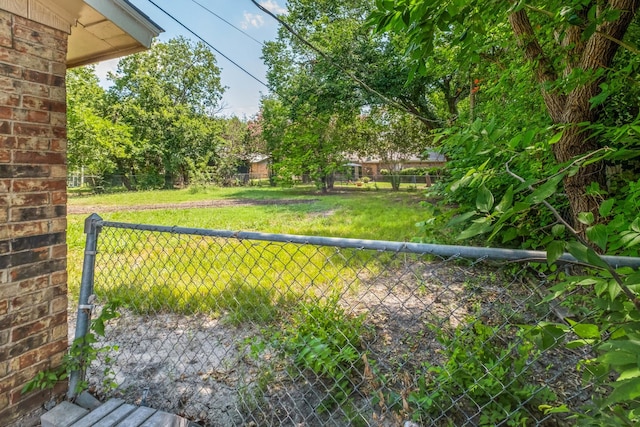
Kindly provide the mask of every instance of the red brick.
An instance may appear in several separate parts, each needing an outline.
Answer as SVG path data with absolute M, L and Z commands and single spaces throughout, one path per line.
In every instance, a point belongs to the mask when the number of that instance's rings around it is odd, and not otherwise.
M 65 86 L 59 87 L 53 87 L 53 85 L 50 89 L 50 97 L 51 99 L 64 100 L 66 99 L 66 88 Z
M 0 119 L 3 119 L 14 120 L 15 118 L 14 108 L 9 107 L 5 106 L 0 106 Z
M 16 144 L 15 148 L 23 150 L 42 151 L 49 151 L 49 138 L 29 137 L 17 136 L 16 139 L 17 144 Z
M 66 40 L 67 36 L 65 32 L 58 30 L 46 25 L 38 23 L 26 18 L 19 16 L 14 16 L 13 18 L 16 26 L 22 26 L 34 31 L 45 34 L 48 34 L 61 40 Z
M 58 192 L 52 192 L 51 195 L 51 204 L 55 205 L 60 204 L 66 204 L 67 200 L 67 192 L 65 191 L 62 191 Z
M 33 307 L 29 307 L 20 311 L 11 313 L 10 320 L 13 326 L 18 326 L 27 324 L 36 321 L 41 318 L 49 314 L 49 305 L 46 301 L 38 305 Z M 12 341 L 18 341 L 17 339 Z
M 38 221 L 40 222 L 35 222 L 15 224 L 8 224 L 8 231 L 13 238 L 18 237 L 31 236 L 44 234 L 48 232 L 48 223 L 45 221 Z
M 51 112 L 50 115 L 50 124 L 53 126 L 66 126 L 67 124 L 67 117 L 66 113 L 55 112 Z
M 10 301 L 10 305 L 12 312 L 17 310 L 21 310 L 26 307 L 35 307 L 40 304 L 46 302 L 47 291 L 43 290 L 39 291 L 14 297 Z
M 22 78 L 26 81 L 44 84 L 51 85 L 52 79 L 52 75 L 50 74 L 32 70 L 22 70 Z M 0 70 L 2 69 L 0 65 Z
M 0 120 L 0 134 L 3 134 L 8 135 L 12 134 L 12 127 L 10 122 L 2 120 Z
M 20 97 L 18 94 L 12 93 L 0 92 L 0 105 L 10 106 L 12 107 L 16 107 L 20 105 Z
M 18 164 L 26 164 L 30 165 L 35 164 L 64 164 L 66 158 L 64 154 L 51 152 L 27 151 L 14 151 L 13 163 Z
M 5 315 L 8 311 L 9 301 L 5 299 L 0 301 L 0 315 Z
M 0 147 L 4 147 L 2 148 L 7 149 L 15 148 L 17 143 L 17 140 L 15 136 L 0 136 Z
M 67 130 L 66 126 L 55 126 L 57 127 L 52 127 L 52 131 L 53 135 L 57 138 L 66 138 L 67 136 Z
M 61 325 L 56 326 L 51 329 L 51 335 L 50 335 L 52 340 L 64 339 L 66 342 L 68 335 L 68 327 L 66 323 Z M 66 306 L 65 309 L 66 311 Z
M 37 83 L 13 79 L 13 85 L 18 92 L 24 95 L 31 95 L 41 97 L 49 97 L 50 86 Z
M 19 66 L 13 65 L 8 63 L 0 62 L 0 75 L 1 75 L 17 79 L 21 78 L 22 73 L 23 71 L 21 67 Z
M 41 123 L 50 123 L 51 117 L 50 119 L 50 115 L 48 112 L 38 111 L 30 110 L 32 111 L 28 111 L 26 116 L 26 120 L 30 122 Z
M 66 190 L 66 180 L 56 179 L 14 179 L 12 186 L 12 191 L 17 192 L 30 192 L 53 191 L 61 191 Z
M 2 76 L 0 76 L 0 91 L 7 93 L 18 93 L 17 89 L 16 88 L 16 84 L 17 80 L 8 77 Z M 1 52 L 5 49 L 0 49 L 0 55 L 1 57 Z
M 60 298 L 53 299 L 50 303 L 50 305 L 49 312 L 53 314 L 60 312 L 65 312 L 66 314 L 68 303 L 68 298 L 66 297 L 58 297 Z
M 67 168 L 66 164 L 60 164 L 58 165 L 51 165 L 50 178 L 54 179 L 55 178 L 59 179 L 60 180 L 64 180 L 64 185 L 65 183 L 64 189 L 66 192 L 66 186 Z
M 14 39 L 14 49 L 17 51 L 27 55 L 31 55 L 35 57 L 49 60 L 53 60 L 56 52 L 51 49 L 46 47 L 35 43 L 23 40 Z
M 12 20 L 11 15 L 3 11 L 0 15 L 0 46 L 11 48 L 13 44 Z
M 48 99 L 33 96 L 25 95 L 22 99 L 22 106 L 25 108 L 44 110 L 49 111 L 51 107 L 50 106 L 50 100 Z
M 34 30 L 32 23 L 27 26 L 18 24 L 14 28 L 14 36 L 19 39 L 33 43 L 43 45 L 56 50 L 62 41 L 61 39 L 50 32 Z
M 48 231 L 52 233 L 66 231 L 67 225 L 67 223 L 66 216 L 59 218 L 50 220 Z
M 51 126 L 31 123 L 16 122 L 13 126 L 13 132 L 15 135 L 28 136 L 42 137 L 46 138 L 51 137 L 53 130 Z
M 65 63 L 59 63 L 55 62 L 51 64 L 51 73 L 56 76 L 66 77 L 66 74 L 67 68 Z
M 67 253 L 67 246 L 68 245 L 65 244 L 61 245 L 57 245 L 51 248 L 51 252 L 50 257 L 52 259 L 66 259 Z
M 18 282 L 18 286 L 21 294 L 26 294 L 34 292 L 45 289 L 49 286 L 49 278 L 46 276 L 41 276 L 41 277 L 30 279 L 22 282 Z
M 67 274 L 66 269 L 65 271 L 61 271 L 55 272 L 51 275 L 51 284 L 54 285 L 64 285 L 65 287 L 65 292 L 62 293 L 66 296 L 66 295 Z
M 18 207 L 21 206 L 38 206 L 47 205 L 51 202 L 49 193 L 45 192 L 39 193 L 19 193 L 11 195 L 11 204 Z
M 7 149 L 0 149 L 0 163 L 9 163 L 11 160 L 11 155 L 12 151 Z M 0 186 L 0 190 L 5 191 L 7 190 L 2 190 L 3 186 Z
M 39 362 L 46 360 L 50 360 L 53 356 L 59 353 L 67 351 L 68 345 L 66 341 L 56 341 L 20 356 L 19 361 L 19 369 L 24 369 Z
M 13 342 L 17 342 L 21 340 L 45 330 L 48 329 L 51 322 L 51 318 L 44 318 L 23 326 L 14 328 L 11 333 L 11 339 Z
M 66 153 L 67 147 L 67 140 L 64 138 L 52 138 L 50 141 L 50 150 L 53 151 L 60 151 Z M 65 173 L 66 175 L 66 170 Z
M 0 61 L 8 63 L 17 64 L 21 64 L 22 67 L 43 72 L 48 72 L 50 68 L 50 62 L 45 59 L 35 57 L 31 56 L 27 56 L 21 53 L 11 49 L 0 49 Z

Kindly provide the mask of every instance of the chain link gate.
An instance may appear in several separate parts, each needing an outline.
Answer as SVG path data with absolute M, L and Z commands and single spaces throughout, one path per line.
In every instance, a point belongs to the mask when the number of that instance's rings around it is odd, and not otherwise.
M 542 352 L 522 333 L 522 325 L 562 321 L 566 314 L 560 305 L 542 302 L 547 293 L 544 277 L 533 276 L 526 262 L 510 263 L 488 259 L 544 260 L 544 253 L 539 252 L 193 229 L 107 222 L 94 214 L 86 222 L 87 244 L 78 312 L 76 338 L 88 331 L 91 310 L 95 318 L 107 303 L 115 306 L 119 316 L 106 322 L 105 333 L 94 346 L 106 349 L 84 374 L 77 372 L 71 376 L 70 391 L 85 374 L 92 391 L 101 397 L 120 397 L 129 402 L 174 412 L 206 426 L 294 426 L 563 425 L 563 414 L 545 414 L 540 405 L 565 404 L 576 410 L 591 399 L 594 391 L 581 381 L 578 362 L 591 356 L 589 346 L 571 350 L 559 345 Z M 639 260 L 612 256 L 608 261 L 619 265 Z

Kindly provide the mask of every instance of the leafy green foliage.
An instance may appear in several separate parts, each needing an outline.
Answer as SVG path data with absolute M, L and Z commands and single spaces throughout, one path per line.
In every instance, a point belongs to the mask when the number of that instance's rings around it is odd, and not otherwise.
M 119 303 L 116 299 L 106 303 L 97 317 L 91 320 L 90 326 L 86 336 L 74 339 L 68 353 L 64 357 L 60 366 L 54 369 L 38 372 L 33 379 L 26 383 L 21 393 L 27 393 L 33 390 L 52 388 L 58 383 L 68 378 L 71 372 L 76 371 L 84 372 L 88 366 L 102 354 L 106 357 L 107 366 L 104 371 L 103 386 L 110 388 L 116 387 L 113 381 L 113 372 L 108 365 L 110 358 L 108 353 L 119 350 L 117 345 L 109 345 L 96 348 L 97 336 L 104 337 L 105 333 L 105 323 L 119 316 L 118 309 Z M 90 384 L 83 378 L 76 386 L 75 394 L 87 389 Z
M 367 335 L 363 316 L 354 317 L 347 314 L 338 303 L 340 295 L 334 294 L 321 304 L 303 302 L 298 306 L 284 331 L 275 335 L 273 339 L 273 345 L 292 358 L 297 367 L 310 370 L 317 375 L 328 379 L 332 385 L 331 395 L 324 404 L 327 410 L 336 404 L 342 405 L 347 402 L 358 383 L 362 370 L 364 369 L 362 343 L 363 338 Z
M 408 401 L 414 410 L 413 419 L 419 422 L 423 417 L 430 419 L 444 415 L 454 422 L 465 422 L 476 414 L 480 414 L 478 421 L 479 425 L 487 426 L 499 424 L 510 425 L 526 425 L 529 411 L 538 404 L 554 402 L 556 397 L 547 387 L 527 382 L 528 361 L 536 355 L 533 344 L 520 335 L 511 341 L 505 342 L 498 337 L 498 330 L 475 319 L 472 325 L 462 327 L 451 332 L 444 329 L 433 328 L 437 338 L 444 349 L 443 356 L 445 360 L 442 365 L 428 363 L 423 366 L 423 373 L 418 382 L 419 389 L 409 394 Z

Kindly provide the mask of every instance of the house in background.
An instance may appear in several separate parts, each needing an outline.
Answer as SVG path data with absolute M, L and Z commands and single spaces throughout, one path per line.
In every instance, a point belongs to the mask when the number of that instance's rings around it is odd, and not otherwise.
M 35 391 L 24 395 L 21 391 L 24 385 L 39 372 L 59 365 L 68 347 L 67 327 L 66 164 L 66 102 L 65 77 L 67 68 L 133 53 L 148 48 L 161 29 L 126 0 L 0 0 L 0 423 L 9 426 L 20 417 L 36 409 L 52 397 L 65 391 L 66 384 L 61 384 L 52 391 Z
M 446 163 L 446 157 L 442 154 L 431 151 L 429 151 L 427 157 L 411 156 L 407 157 L 403 155 L 392 153 L 387 160 L 374 156 L 361 156 L 354 154 L 349 154 L 345 155 L 346 162 L 344 166 L 349 169 L 349 176 L 356 180 L 364 176 L 374 177 L 380 175 L 382 170 L 401 170 L 411 168 L 422 168 L 443 167 Z M 252 178 L 266 178 L 269 174 L 269 156 L 265 155 L 255 155 L 249 159 L 250 169 L 250 174 Z
M 269 177 L 269 163 L 270 157 L 266 155 L 258 154 L 254 154 L 249 160 L 249 174 L 251 179 L 256 178 L 256 179 L 265 178 Z
M 423 168 L 444 167 L 446 160 L 445 156 L 435 152 L 429 151 L 427 157 L 397 155 L 393 153 L 386 159 L 375 156 L 347 156 L 348 161 L 347 166 L 353 168 L 356 179 L 361 176 L 367 176 L 374 177 L 382 174 L 383 170 L 392 171 L 399 171 L 411 168 Z

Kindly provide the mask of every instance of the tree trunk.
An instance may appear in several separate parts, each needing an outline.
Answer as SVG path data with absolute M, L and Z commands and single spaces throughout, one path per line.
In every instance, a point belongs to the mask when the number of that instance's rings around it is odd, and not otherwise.
M 595 78 L 588 82 L 577 86 L 568 94 L 547 91 L 545 84 L 558 80 L 559 75 L 550 59 L 545 54 L 537 39 L 525 8 L 510 14 L 509 21 L 520 45 L 524 50 L 525 58 L 535 64 L 535 78 L 541 85 L 541 92 L 548 111 L 554 123 L 562 125 L 562 137 L 552 148 L 557 163 L 564 163 L 598 149 L 600 145 L 588 128 L 580 124 L 591 123 L 597 121 L 597 113 L 591 108 L 590 99 L 599 93 L 599 84 L 603 81 Z M 562 45 L 574 46 L 567 52 L 564 62 L 563 74 L 568 75 L 577 68 L 587 73 L 610 66 L 620 45 L 611 40 L 621 40 L 638 9 L 639 0 L 611 0 L 608 6 L 622 12 L 616 21 L 606 21 L 600 24 L 595 32 L 584 42 L 577 42 L 576 27 L 567 32 L 567 39 L 560 41 Z M 580 233 L 584 233 L 585 226 L 575 220 L 580 212 L 592 212 L 598 218 L 599 200 L 587 194 L 587 188 L 595 182 L 604 188 L 606 181 L 604 164 L 594 163 L 579 169 L 577 173 L 564 179 L 565 192 L 569 201 L 573 223 Z

